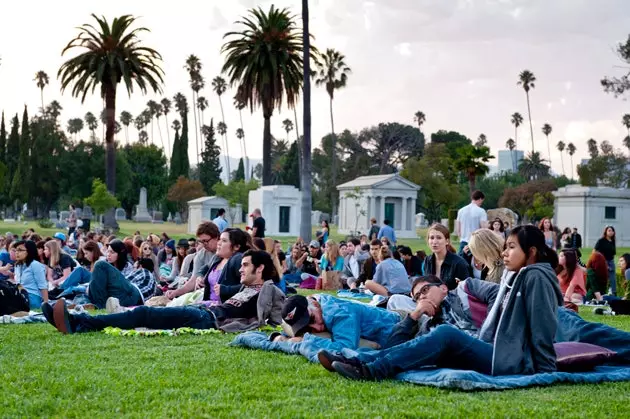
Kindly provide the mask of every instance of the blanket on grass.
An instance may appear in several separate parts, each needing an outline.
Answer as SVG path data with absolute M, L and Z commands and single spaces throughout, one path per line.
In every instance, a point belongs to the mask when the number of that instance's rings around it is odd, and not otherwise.
M 394 379 L 416 384 L 470 391 L 483 390 L 501 390 L 554 384 L 559 383 L 573 383 L 580 384 L 619 381 L 630 381 L 630 366 L 600 366 L 589 372 L 570 373 L 566 372 L 559 372 L 530 375 L 496 376 L 491 376 L 472 371 L 428 368 L 398 374 Z M 298 354 L 306 357 L 309 361 L 317 363 L 317 351 L 326 348 L 325 340 L 309 334 L 305 334 L 303 342 L 270 342 L 266 334 L 259 332 L 247 332 L 238 336 L 231 342 L 232 346 L 283 352 L 289 354 Z M 341 352 L 346 356 L 353 356 L 358 352 L 350 349 L 345 349 Z M 357 351 L 370 351 L 362 348 Z
M 353 299 L 357 299 L 370 300 L 373 298 L 373 294 L 359 293 L 354 293 L 348 290 L 338 290 L 337 293 L 337 297 L 342 298 Z
M 184 327 L 175 329 L 150 329 L 146 328 L 124 329 L 113 327 L 107 327 L 101 331 L 109 336 L 138 337 L 172 336 L 195 335 L 201 335 L 224 334 L 224 331 L 215 329 L 196 329 L 188 327 Z M 257 330 L 268 332 L 279 332 L 283 329 L 281 327 L 265 326 Z

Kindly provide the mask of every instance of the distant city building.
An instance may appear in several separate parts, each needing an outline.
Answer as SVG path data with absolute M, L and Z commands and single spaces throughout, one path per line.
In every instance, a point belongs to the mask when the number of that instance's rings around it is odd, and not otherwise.
M 499 150 L 498 155 L 498 172 L 514 172 L 518 171 L 518 166 L 524 157 L 524 152 L 521 150 L 516 150 L 516 149 L 512 151 L 508 150 Z

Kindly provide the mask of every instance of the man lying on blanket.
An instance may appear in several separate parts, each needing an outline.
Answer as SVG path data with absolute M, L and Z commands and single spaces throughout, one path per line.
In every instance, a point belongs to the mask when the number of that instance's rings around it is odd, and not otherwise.
M 243 256 L 240 270 L 242 287 L 240 291 L 221 305 L 213 306 L 202 305 L 182 307 L 170 307 L 166 308 L 141 306 L 129 311 L 115 314 L 91 316 L 87 314 L 72 315 L 68 311 L 64 300 L 60 300 L 54 307 L 47 303 L 42 304 L 42 311 L 49 323 L 65 334 L 101 330 L 109 326 L 124 329 L 143 327 L 154 329 L 174 329 L 184 327 L 200 329 L 220 329 L 236 319 L 252 319 L 260 316 L 258 309 L 259 300 L 265 299 L 265 306 L 271 307 L 271 314 L 278 317 L 285 296 L 274 284 L 272 280 L 265 281 L 265 278 L 271 278 L 274 270 L 273 263 L 269 254 L 263 251 L 248 250 Z

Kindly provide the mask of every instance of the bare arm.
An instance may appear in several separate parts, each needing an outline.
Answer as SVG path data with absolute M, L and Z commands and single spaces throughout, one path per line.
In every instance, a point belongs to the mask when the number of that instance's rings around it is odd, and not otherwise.
M 59 279 L 55 280 L 52 281 L 53 285 L 57 286 L 65 281 L 65 279 L 69 276 L 71 272 L 71 268 L 69 267 L 63 270 L 63 274 Z M 52 270 L 49 270 L 49 272 L 52 272 Z
M 458 237 L 461 237 L 461 225 L 459 220 L 456 220 L 455 225 L 455 232 Z

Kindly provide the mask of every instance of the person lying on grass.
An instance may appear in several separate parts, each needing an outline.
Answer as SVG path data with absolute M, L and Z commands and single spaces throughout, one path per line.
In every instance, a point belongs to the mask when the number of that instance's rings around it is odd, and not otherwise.
M 356 358 L 346 358 L 341 355 L 334 355 L 330 367 L 345 377 L 355 379 L 379 380 L 394 376 L 399 373 L 428 366 L 471 370 L 491 375 L 531 374 L 543 372 L 552 372 L 556 370 L 556 355 L 553 345 L 558 322 L 557 317 L 558 306 L 562 305 L 563 298 L 554 270 L 558 262 L 557 254 L 545 244 L 545 238 L 541 231 L 533 226 L 519 226 L 513 230 L 507 240 L 503 256 L 506 269 L 515 272 L 499 290 L 495 298 L 497 303 L 493 305 L 476 338 L 452 325 L 439 325 L 429 333 L 402 344 L 377 352 L 369 363 Z M 325 351 L 320 358 L 327 358 Z
M 234 319 L 252 319 L 258 316 L 257 304 L 261 290 L 266 283 L 265 279 L 271 277 L 274 270 L 272 260 L 268 253 L 261 251 L 248 250 L 243 256 L 240 270 L 242 290 L 221 305 L 209 306 L 204 304 L 184 307 L 170 307 L 166 308 L 141 306 L 129 311 L 115 314 L 91 316 L 87 314 L 72 315 L 68 312 L 64 299 L 53 306 L 46 303 L 41 306 L 44 315 L 50 324 L 63 334 L 102 330 L 107 327 L 117 327 L 123 329 L 133 329 L 139 327 L 154 329 L 174 329 L 184 327 L 199 329 L 217 329 Z M 270 294 L 282 292 L 269 280 Z

